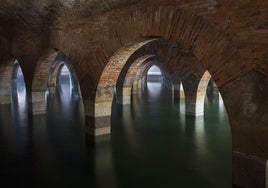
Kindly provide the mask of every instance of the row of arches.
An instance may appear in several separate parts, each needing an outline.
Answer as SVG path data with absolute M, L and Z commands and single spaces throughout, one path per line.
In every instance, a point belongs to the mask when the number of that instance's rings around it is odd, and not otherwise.
M 11 102 L 12 93 L 15 93 L 17 100 L 23 100 L 29 102 L 29 113 L 34 115 L 45 114 L 47 109 L 47 95 L 60 94 L 67 98 L 71 96 L 83 97 L 87 133 L 94 135 L 110 134 L 110 117 L 112 113 L 112 103 L 115 96 L 117 104 L 130 104 L 132 95 L 138 94 L 138 91 L 147 86 L 148 77 L 151 69 L 158 69 L 158 74 L 161 74 L 161 81 L 165 88 L 172 90 L 174 99 L 180 99 L 185 98 L 185 109 L 183 112 L 187 115 L 196 116 L 203 115 L 204 109 L 204 101 L 208 84 L 212 78 L 209 72 L 199 67 L 197 72 L 197 76 L 187 72 L 183 73 L 186 69 L 176 70 L 170 73 L 170 62 L 166 61 L 162 54 L 158 54 L 157 50 L 160 50 L 161 44 L 164 40 L 164 45 L 171 44 L 165 40 L 160 39 L 146 39 L 148 43 L 140 42 L 146 46 L 140 46 L 136 51 L 137 42 L 132 46 L 127 46 L 128 50 L 134 46 L 134 53 L 130 53 L 122 62 L 120 68 L 120 63 L 112 64 L 119 60 L 113 56 L 105 68 L 97 86 L 95 100 L 88 102 L 85 96 L 93 91 L 80 91 L 80 85 L 75 71 L 65 55 L 62 52 L 50 50 L 47 54 L 38 61 L 34 75 L 31 90 L 26 92 L 22 71 L 17 60 L 9 60 L 8 63 L 2 65 L 1 69 L 7 70 L 1 80 L 11 80 L 7 82 L 2 81 L 1 89 L 6 91 L 1 93 L 0 104 L 7 104 Z M 150 48 L 154 45 L 159 45 L 159 48 Z M 187 60 L 182 66 L 188 67 Z M 191 56 L 191 60 L 199 66 Z M 114 73 L 118 75 L 113 77 Z M 171 54 L 166 54 L 167 57 Z M 150 51 L 143 51 L 147 49 Z

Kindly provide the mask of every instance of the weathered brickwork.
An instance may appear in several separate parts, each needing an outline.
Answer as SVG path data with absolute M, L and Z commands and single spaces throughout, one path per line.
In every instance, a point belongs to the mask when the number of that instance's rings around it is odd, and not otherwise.
M 13 58 L 9 58 L 4 60 L 3 60 L 1 64 L 0 65 L 0 104 L 10 104 L 11 100 L 11 95 L 12 79 L 14 68 L 14 64 L 16 60 Z
M 198 90 L 198 83 L 207 69 L 218 86 L 221 93 L 229 116 L 232 132 L 234 150 L 247 154 L 267 159 L 268 155 L 267 111 L 268 43 L 268 0 L 131 0 L 121 0 L 75 1 L 71 0 L 61 1 L 57 0 L 53 1 L 19 0 L 0 0 L 0 68 L 0 76 L 4 83 L 9 82 L 10 70 L 5 66 L 5 59 L 13 57 L 19 61 L 25 78 L 27 91 L 35 93 L 38 107 L 42 106 L 43 94 L 48 78 L 50 64 L 57 56 L 57 52 L 62 52 L 69 61 L 70 66 L 77 75 L 85 108 L 86 121 L 94 126 L 86 127 L 87 133 L 98 135 L 110 132 L 109 123 L 109 117 L 111 108 L 110 101 L 114 94 L 114 88 L 118 81 L 122 83 L 126 82 L 133 83 L 138 86 L 137 81 L 149 67 L 148 63 L 135 66 L 131 64 L 144 55 L 157 57 L 163 67 L 177 86 L 182 82 L 187 100 L 195 101 L 196 97 L 193 91 Z M 255 160 L 246 160 L 239 166 L 247 172 L 239 171 L 239 177 L 234 178 L 236 186 L 249 187 L 254 187 L 253 181 L 246 181 L 239 178 L 249 174 L 262 185 L 264 180 L 251 172 L 246 163 L 251 163 Z M 1 85 L 0 90 L 6 87 L 1 94 L 6 93 L 8 87 Z M 59 49 L 46 54 L 49 49 Z M 28 101 L 33 101 L 34 97 Z

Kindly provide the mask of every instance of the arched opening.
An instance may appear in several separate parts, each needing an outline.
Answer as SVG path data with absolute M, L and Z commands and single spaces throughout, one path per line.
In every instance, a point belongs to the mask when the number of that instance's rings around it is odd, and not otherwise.
M 161 94 L 163 79 L 163 77 L 161 71 L 159 67 L 155 65 L 152 65 L 148 70 L 146 76 L 146 87 L 148 98 L 150 98 L 152 100 L 157 100 Z
M 57 88 L 60 96 L 62 96 L 62 98 L 70 98 L 72 96 L 73 92 L 73 83 L 70 71 L 68 67 L 64 64 L 59 68 L 57 82 Z
M 26 90 L 23 73 L 20 66 L 18 61 L 16 60 L 15 59 L 14 65 L 12 77 L 12 87 L 11 91 L 12 105 L 17 105 L 21 107 L 25 107 L 27 103 L 26 98 Z
M 148 83 L 153 82 L 162 83 L 163 79 L 161 71 L 159 67 L 155 65 L 152 65 L 147 72 L 147 83 L 150 82 Z
M 50 69 L 49 74 L 48 83 L 47 108 L 52 112 L 59 113 L 63 116 L 72 117 L 74 113 L 75 115 L 74 109 L 76 109 L 77 105 L 81 105 L 80 102 L 80 96 L 79 87 L 76 75 L 70 64 L 67 60 L 63 59 L 63 60 L 53 62 Z M 51 115 L 51 113 L 50 112 L 47 114 Z

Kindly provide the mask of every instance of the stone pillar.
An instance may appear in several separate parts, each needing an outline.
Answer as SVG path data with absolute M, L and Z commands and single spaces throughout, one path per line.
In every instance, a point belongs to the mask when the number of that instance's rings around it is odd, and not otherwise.
M 226 83 L 219 88 L 221 94 L 225 105 L 232 131 L 233 155 L 233 183 L 239 187 L 243 187 L 254 188 L 265 187 L 267 183 L 266 176 L 267 173 L 266 168 L 266 161 L 268 158 L 268 107 L 268 79 L 256 71 L 253 70 L 248 73 L 233 81 Z
M 182 84 L 180 84 L 180 99 L 185 100 L 185 95 Z
M 195 116 L 202 116 L 204 113 L 204 103 L 206 94 L 207 86 L 211 77 L 209 73 L 206 71 L 203 75 L 201 79 L 197 77 L 194 79 L 193 79 L 185 85 L 186 91 L 186 115 Z
M 99 102 L 95 103 L 90 101 L 84 101 L 85 109 L 85 130 L 88 135 L 94 136 L 98 136 L 103 135 L 110 134 L 111 130 L 111 115 L 112 101 L 107 101 Z
M 46 99 L 45 92 L 43 91 L 34 91 L 31 93 L 31 97 L 29 99 L 29 104 L 30 108 L 29 110 L 32 115 L 46 114 L 46 107 L 47 107 L 46 103 Z
M 184 100 L 185 98 L 185 96 L 183 88 L 181 83 L 175 83 L 177 84 L 173 84 L 173 90 L 174 96 L 174 100 Z
M 188 92 L 186 97 L 185 100 L 185 114 L 191 116 L 202 116 L 204 113 L 204 100 L 205 92 L 199 92 L 195 93 L 194 91 L 192 92 Z
M 10 104 L 11 102 L 11 78 L 7 76 L 4 75 L 0 75 L 0 104 Z
M 7 60 L 6 60 L 1 64 L 0 65 L 0 104 L 10 104 L 11 102 L 11 95 L 12 79 L 14 64 L 15 60 L 11 59 Z
M 174 99 L 175 101 L 180 99 L 180 84 L 175 83 L 174 85 L 173 83 L 173 93 Z
M 112 84 L 108 84 L 104 85 L 99 85 L 97 89 L 96 93 L 95 101 L 87 100 L 84 99 L 85 121 L 85 130 L 87 134 L 93 136 L 97 136 L 109 134 L 111 133 L 111 118 L 112 106 L 114 94 L 114 87 L 116 87 Z
M 206 92 L 202 91 L 197 91 L 197 93 L 193 92 L 188 92 L 186 93 L 185 102 L 185 114 L 191 116 L 200 116 L 204 115 L 204 101 L 206 94 Z

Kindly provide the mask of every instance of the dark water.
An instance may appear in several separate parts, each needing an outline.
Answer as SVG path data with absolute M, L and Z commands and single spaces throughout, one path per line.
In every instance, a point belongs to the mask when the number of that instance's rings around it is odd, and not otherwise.
M 0 187 L 110 187 L 121 187 L 126 188 L 133 187 L 148 187 L 215 188 L 231 188 L 231 135 L 227 116 L 223 106 L 215 96 L 208 97 L 205 106 L 205 116 L 195 118 L 183 116 L 180 111 L 184 106 L 178 102 L 173 102 L 170 92 L 164 91 L 156 84 L 150 84 L 147 90 L 143 91 L 132 99 L 132 105 L 122 106 L 113 105 L 112 126 L 112 133 L 110 137 L 104 137 L 103 141 L 95 145 L 86 143 L 83 124 L 82 103 L 77 97 L 66 94 L 59 97 L 48 96 L 48 114 L 27 118 L 27 106 L 22 104 L 9 106 L 1 105 L 0 124 Z

